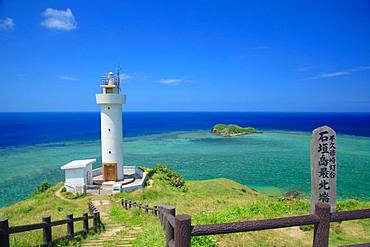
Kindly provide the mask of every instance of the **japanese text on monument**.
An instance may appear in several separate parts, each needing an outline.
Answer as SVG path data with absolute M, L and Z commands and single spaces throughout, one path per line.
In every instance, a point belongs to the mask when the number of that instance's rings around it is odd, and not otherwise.
M 311 186 L 312 194 L 311 209 L 316 202 L 330 204 L 332 213 L 334 212 L 336 207 L 336 177 L 337 173 L 336 152 L 336 134 L 330 127 L 324 126 L 314 130 L 313 132 L 311 146 L 311 178 L 312 182 Z

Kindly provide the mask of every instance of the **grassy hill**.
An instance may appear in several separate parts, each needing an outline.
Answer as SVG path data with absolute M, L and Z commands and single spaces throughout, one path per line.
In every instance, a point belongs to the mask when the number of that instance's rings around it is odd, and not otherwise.
M 73 213 L 75 217 L 81 216 L 84 211 L 87 212 L 87 208 L 88 198 L 80 198 L 77 200 L 62 199 L 55 194 L 62 185 L 61 183 L 43 192 L 36 194 L 29 198 L 5 208 L 0 208 L 0 217 L 7 217 L 9 220 L 9 226 L 26 225 L 24 224 L 40 223 L 43 215 L 51 215 L 51 219 L 54 220 L 65 219 L 68 212 Z M 42 243 L 42 230 L 37 230 L 28 232 L 13 234 L 11 236 L 11 246 L 33 246 L 38 243 Z M 66 234 L 66 225 L 53 227 L 53 238 L 57 238 Z M 77 222 L 75 229 L 78 230 L 82 230 L 82 222 Z
M 185 213 L 192 216 L 192 224 L 207 224 L 240 221 L 307 214 L 309 210 L 309 199 L 292 200 L 281 197 L 269 197 L 258 193 L 245 186 L 225 178 L 197 181 L 187 181 L 187 188 L 185 192 L 170 187 L 154 177 L 154 181 L 152 187 L 131 193 L 116 194 L 113 198 L 124 198 L 151 205 L 167 204 L 176 206 L 177 213 Z M 193 246 L 199 246 L 312 246 L 313 227 L 305 227 L 301 230 L 298 226 L 291 228 L 244 233 L 220 235 L 193 238 Z M 145 226 L 145 230 L 135 242 L 133 246 L 163 246 L 163 232 L 154 216 L 148 216 L 136 209 L 132 210 L 124 210 L 119 206 L 112 208 L 111 217 L 118 221 L 134 222 Z M 331 224 L 330 244 L 334 246 L 353 243 L 364 243 L 370 241 L 370 219 Z M 338 211 L 370 208 L 370 202 L 362 202 L 354 200 L 338 201 Z
M 192 224 L 201 224 L 240 221 L 306 214 L 309 212 L 309 199 L 289 199 L 282 197 L 271 197 L 261 194 L 233 181 L 224 178 L 198 181 L 188 181 L 184 184 L 182 178 L 174 173 L 168 173 L 162 170 L 153 174 L 148 186 L 141 190 L 130 193 L 121 193 L 110 196 L 112 206 L 107 213 L 111 222 L 132 226 L 142 226 L 143 230 L 132 243 L 135 246 L 163 246 L 164 234 L 156 216 L 142 212 L 137 209 L 126 210 L 121 207 L 119 201 L 122 198 L 134 200 L 140 203 L 152 205 L 172 205 L 176 206 L 177 213 L 184 213 L 192 215 Z M 193 238 L 193 246 L 312 246 L 313 227 L 293 227 L 291 228 L 244 233 L 210 236 Z M 92 196 L 71 200 L 63 200 L 55 196 L 57 186 L 52 189 L 6 208 L 0 209 L 0 216 L 5 215 L 9 217 L 10 225 L 39 222 L 43 213 L 50 213 L 53 219 L 63 219 L 69 210 L 77 216 L 86 210 L 86 204 Z M 370 219 L 331 224 L 330 244 L 334 246 L 355 243 L 361 243 L 370 242 Z M 366 208 L 370 208 L 370 202 L 363 202 L 354 200 L 338 201 L 338 211 Z M 30 246 L 36 240 L 41 240 L 41 233 L 34 232 L 27 234 L 19 234 L 16 246 Z M 106 246 L 114 246 L 118 243 L 111 241 Z M 117 234 L 125 236 L 125 230 Z M 79 245 L 75 241 L 69 245 Z M 64 227 L 59 233 L 65 232 Z M 94 238 L 94 235 L 87 238 Z

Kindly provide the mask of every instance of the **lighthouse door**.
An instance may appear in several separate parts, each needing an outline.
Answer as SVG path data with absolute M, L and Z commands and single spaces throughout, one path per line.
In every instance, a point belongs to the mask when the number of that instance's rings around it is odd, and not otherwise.
M 103 180 L 106 181 L 117 181 L 117 163 L 103 163 Z

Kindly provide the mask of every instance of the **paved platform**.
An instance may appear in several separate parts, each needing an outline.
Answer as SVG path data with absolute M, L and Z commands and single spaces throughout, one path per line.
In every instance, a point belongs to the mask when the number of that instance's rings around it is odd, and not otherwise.
M 113 187 L 117 188 L 121 188 L 120 191 L 129 192 L 132 191 L 142 188 L 145 184 L 145 182 L 147 178 L 147 173 L 143 172 L 145 173 L 139 174 L 141 175 L 133 173 L 129 174 L 124 174 L 124 179 L 120 181 L 104 181 L 102 175 L 98 175 L 93 177 L 93 185 L 88 185 L 87 188 L 86 192 L 89 194 L 110 194 L 114 193 L 113 191 Z

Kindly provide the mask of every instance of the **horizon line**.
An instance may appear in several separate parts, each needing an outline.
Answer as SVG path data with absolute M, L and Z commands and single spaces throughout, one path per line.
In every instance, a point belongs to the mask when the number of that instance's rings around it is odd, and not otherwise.
M 350 114 L 351 113 L 355 114 L 362 113 L 370 114 L 370 111 L 122 111 L 122 113 L 346 113 Z M 100 111 L 0 111 L 0 114 L 7 113 L 100 113 Z

